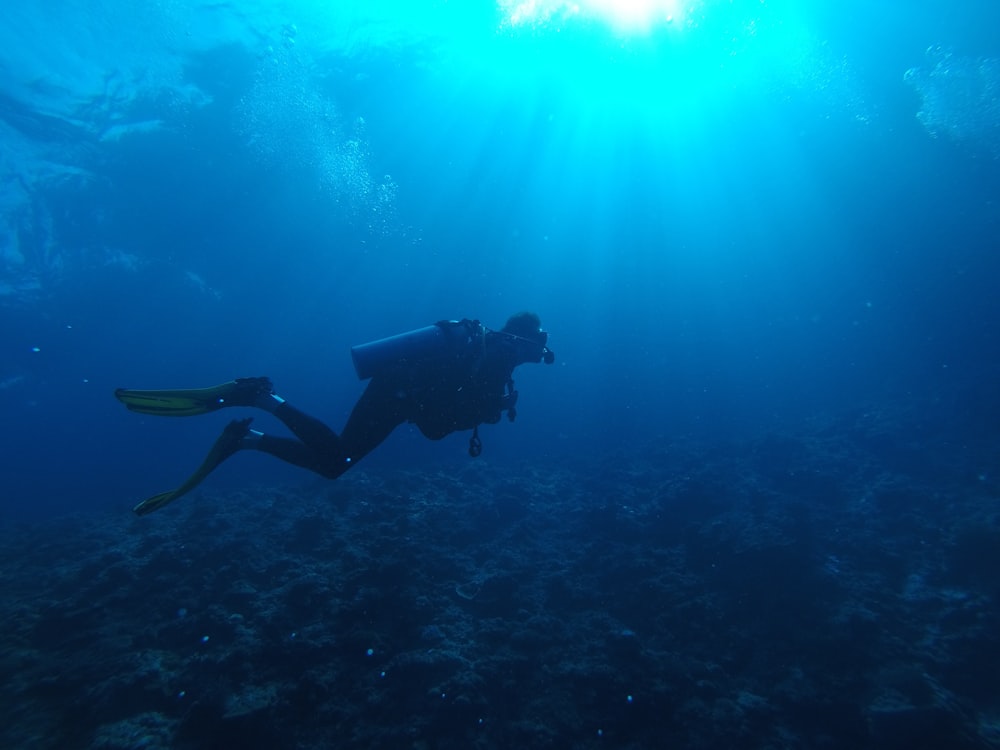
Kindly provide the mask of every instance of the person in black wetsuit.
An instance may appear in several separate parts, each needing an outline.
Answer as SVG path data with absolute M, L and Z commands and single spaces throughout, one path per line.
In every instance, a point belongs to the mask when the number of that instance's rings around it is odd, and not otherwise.
M 504 411 L 513 422 L 517 397 L 512 378 L 514 368 L 527 362 L 555 361 L 537 315 L 525 311 L 512 316 L 500 331 L 492 331 L 474 320 L 444 321 L 420 330 L 353 349 L 358 375 L 372 377 L 339 436 L 321 421 L 293 407 L 276 393 L 267 377 L 243 378 L 210 388 L 162 391 L 116 389 L 115 396 L 134 412 L 170 416 L 192 416 L 231 406 L 258 407 L 273 414 L 292 431 L 294 438 L 276 437 L 249 428 L 253 418 L 233 420 L 224 430 L 197 471 L 177 489 L 148 498 L 133 508 L 138 515 L 151 513 L 190 491 L 227 458 L 240 450 L 259 450 L 328 478 L 337 478 L 380 444 L 400 423 L 413 422 L 425 436 L 436 441 L 455 431 L 471 429 L 469 453 L 476 457 L 481 450 L 477 425 L 499 422 Z

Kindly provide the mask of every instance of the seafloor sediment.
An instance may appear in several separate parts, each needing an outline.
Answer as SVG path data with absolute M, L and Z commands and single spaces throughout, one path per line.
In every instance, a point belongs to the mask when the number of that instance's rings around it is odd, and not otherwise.
M 0 535 L 0 746 L 10 748 L 666 748 L 1000 748 L 1000 511 L 997 481 L 983 471 L 993 446 L 970 447 L 931 424 L 873 413 L 860 413 L 809 431 L 719 446 L 680 441 L 588 462 L 544 463 L 506 471 L 475 460 L 457 475 L 435 472 L 357 473 L 305 489 L 259 489 L 221 497 L 205 490 L 149 517 L 93 514 L 7 528 Z

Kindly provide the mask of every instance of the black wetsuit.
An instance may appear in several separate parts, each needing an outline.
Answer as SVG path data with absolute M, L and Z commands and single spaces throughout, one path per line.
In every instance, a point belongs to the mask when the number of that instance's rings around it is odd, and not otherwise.
M 298 410 L 286 402 L 277 407 L 273 413 L 293 432 L 297 439 L 262 436 L 256 448 L 331 479 L 340 476 L 376 447 L 400 424 L 411 421 L 428 438 L 438 440 L 455 431 L 476 428 L 480 423 L 498 423 L 504 410 L 509 410 L 512 419 L 515 396 L 511 375 L 517 363 L 513 352 L 501 335 L 486 331 L 483 346 L 448 356 L 401 362 L 371 379 L 339 436 L 321 421 Z

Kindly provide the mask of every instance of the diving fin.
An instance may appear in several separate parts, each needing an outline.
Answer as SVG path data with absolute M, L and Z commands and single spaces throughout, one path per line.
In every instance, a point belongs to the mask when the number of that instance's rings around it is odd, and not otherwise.
M 241 378 L 208 388 L 169 390 L 150 390 L 116 389 L 115 397 L 124 404 L 129 410 L 145 414 L 165 416 L 191 416 L 213 412 L 226 406 L 252 406 L 260 395 L 272 393 L 272 383 L 266 376 L 256 378 Z
M 165 492 L 149 498 L 134 506 L 133 512 L 140 516 L 148 514 L 164 506 L 181 495 L 177 489 L 173 491 Z
M 136 505 L 132 510 L 138 515 L 146 515 L 166 505 L 191 491 L 225 460 L 239 450 L 241 440 L 249 431 L 252 418 L 231 421 L 219 437 L 198 469 L 177 489 L 153 496 Z

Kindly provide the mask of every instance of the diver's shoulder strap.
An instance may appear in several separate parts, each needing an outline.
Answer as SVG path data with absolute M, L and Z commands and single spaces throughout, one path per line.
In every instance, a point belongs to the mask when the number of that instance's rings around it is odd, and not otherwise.
M 471 338 L 478 338 L 485 335 L 486 329 L 479 320 L 465 318 L 461 320 L 441 320 L 434 323 L 447 333 L 452 333 L 456 335 L 461 335 L 465 334 Z
M 451 320 L 442 320 L 434 324 L 442 330 L 448 340 L 451 351 L 469 359 L 478 365 L 485 357 L 486 337 L 487 330 L 479 320 L 465 318 L 459 321 Z

